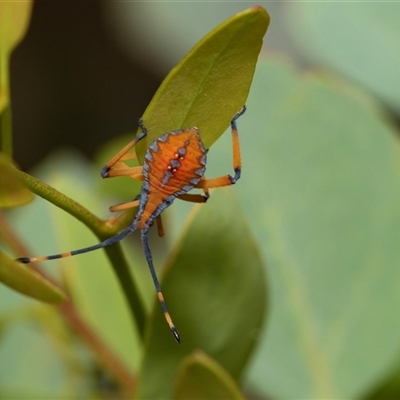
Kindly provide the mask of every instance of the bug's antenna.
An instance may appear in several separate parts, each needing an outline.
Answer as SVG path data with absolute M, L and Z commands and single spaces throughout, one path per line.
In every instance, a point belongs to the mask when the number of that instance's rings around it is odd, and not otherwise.
M 149 245 L 148 242 L 148 230 L 144 229 L 141 233 L 141 237 L 144 251 L 148 264 L 153 281 L 155 287 L 157 292 L 157 296 L 163 312 L 165 319 L 168 324 L 172 334 L 177 342 L 181 344 L 181 339 L 179 333 L 177 329 L 173 323 L 165 302 L 161 287 L 156 274 L 153 263 Z

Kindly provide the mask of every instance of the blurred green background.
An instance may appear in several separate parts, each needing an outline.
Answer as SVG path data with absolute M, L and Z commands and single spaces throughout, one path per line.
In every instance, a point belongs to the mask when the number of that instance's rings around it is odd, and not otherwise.
M 243 155 L 243 176 L 235 189 L 239 222 L 242 208 L 249 227 L 248 237 L 253 234 L 264 263 L 270 303 L 263 330 L 253 333 L 259 342 L 242 383 L 247 397 L 258 399 L 331 398 L 400 398 L 400 289 L 400 211 L 399 150 L 398 143 L 400 104 L 400 3 L 361 2 L 264 3 L 271 20 L 247 105 L 249 111 L 238 121 Z M 97 155 L 114 138 L 136 130 L 136 123 L 167 73 L 205 33 L 233 14 L 253 5 L 247 2 L 131 2 L 35 2 L 28 34 L 12 55 L 11 74 L 15 159 L 24 170 L 36 167 L 34 174 L 80 201 L 100 216 L 113 201 L 88 160 L 95 160 L 99 168 L 108 157 Z M 3 336 L 0 359 L 14 362 L 0 362 L 0 382 L 3 393 L 10 393 L 24 381 L 29 392 L 50 397 L 89 392 L 85 378 L 92 367 L 84 350 L 65 356 L 65 339 L 53 334 L 53 344 L 58 350 L 58 358 L 42 334 L 25 321 Z M 37 215 L 58 212 L 38 201 L 36 212 L 25 209 L 14 219 L 20 234 L 37 253 L 76 247 L 93 239 L 85 239 L 74 224 L 73 235 L 55 239 L 48 227 L 39 230 Z M 167 214 L 167 239 L 152 238 L 160 266 L 180 232 L 190 205 L 177 203 Z M 230 137 L 226 134 L 210 150 L 208 176 L 223 174 L 231 169 Z M 134 369 L 139 364 L 139 356 L 126 356 L 125 345 L 136 341 L 125 316 L 114 316 L 121 332 L 118 351 Z M 110 318 L 123 301 L 116 292 L 101 308 Z M 7 294 L 3 296 L 3 322 L 20 300 Z M 70 223 L 60 215 L 47 217 L 55 230 Z M 39 359 L 43 368 L 31 368 L 17 357 Z M 99 310 L 85 310 L 95 324 L 102 319 L 92 315 Z M 63 155 L 52 153 L 63 148 L 75 149 Z M 143 294 L 150 300 L 153 293 L 150 284 Z M 71 271 L 72 279 L 90 280 Z M 134 247 L 132 259 L 143 257 Z M 104 267 L 104 281 L 113 280 Z M 93 201 L 93 191 L 104 196 Z M 63 378 L 66 373 L 70 379 L 67 388 Z M 42 310 L 35 318 L 47 319 Z M 138 275 L 148 272 L 138 265 Z M 216 204 L 230 201 L 222 196 Z M 27 346 L 21 354 L 20 342 Z

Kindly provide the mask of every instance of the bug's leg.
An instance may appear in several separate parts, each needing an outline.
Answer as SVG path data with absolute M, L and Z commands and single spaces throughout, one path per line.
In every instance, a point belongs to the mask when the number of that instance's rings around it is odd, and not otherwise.
M 204 195 L 196 194 L 194 194 L 186 193 L 177 197 L 178 198 L 185 201 L 197 203 L 205 203 L 208 199 L 210 197 L 208 188 L 203 188 Z M 206 177 L 202 176 L 201 180 L 205 180 L 205 178 Z
M 114 168 L 108 170 L 106 176 L 103 176 L 103 178 L 109 178 L 121 176 L 128 176 L 134 179 L 143 181 L 144 179 L 142 172 L 142 166 L 130 167 L 121 162 L 118 162 Z
M 89 252 L 112 245 L 119 242 L 127 236 L 131 234 L 135 229 L 134 225 L 132 224 L 118 234 L 107 239 L 102 242 L 95 245 L 63 253 L 45 256 L 35 257 L 24 257 L 18 258 L 15 260 L 25 264 L 42 261 L 58 259 L 85 253 Z
M 165 319 L 168 324 L 172 334 L 177 342 L 180 343 L 181 339 L 179 333 L 177 329 L 173 323 L 165 302 L 161 287 L 156 274 L 153 263 L 149 245 L 148 242 L 148 229 L 144 229 L 146 230 L 142 230 L 141 235 L 142 243 L 145 255 L 150 271 L 153 281 L 155 287 L 157 292 L 157 296 L 164 314 Z
M 129 160 L 137 158 L 137 157 L 136 153 L 127 153 L 120 158 L 121 162 L 123 160 Z
M 135 200 L 127 202 L 122 203 L 115 205 L 109 207 L 109 211 L 113 212 L 122 211 L 131 208 L 137 207 L 139 205 L 139 201 L 140 200 L 136 199 Z
M 178 196 L 177 198 L 185 201 L 197 203 L 204 203 L 208 200 L 209 196 L 208 188 L 204 190 L 204 195 L 198 194 L 192 194 L 188 193 Z
M 233 155 L 233 159 L 234 175 L 227 175 L 215 178 L 202 180 L 194 187 L 199 188 L 206 189 L 231 185 L 236 183 L 236 181 L 240 178 L 241 174 L 241 163 L 240 146 L 239 142 L 237 126 L 236 122 L 239 117 L 247 110 L 245 106 L 232 118 L 231 125 L 232 141 Z
M 165 236 L 164 235 L 164 231 L 161 215 L 159 215 L 156 219 L 157 229 L 159 237 Z
M 101 175 L 103 178 L 107 177 L 110 169 L 118 162 L 122 159 L 125 159 L 134 158 L 129 155 L 127 157 L 127 153 L 142 139 L 146 136 L 147 132 L 147 130 L 144 125 L 142 120 L 140 119 L 138 124 L 142 130 L 140 134 L 137 136 L 122 149 L 103 167 L 101 171 Z
M 204 196 L 203 196 L 205 200 L 203 201 L 206 202 L 210 196 L 210 194 L 208 188 L 203 188 Z M 203 179 L 205 180 L 205 178 L 203 175 Z
M 140 195 L 138 195 L 134 200 L 127 202 L 122 203 L 112 206 L 109 207 L 109 211 L 113 212 L 122 211 L 130 208 L 134 208 L 138 206 L 140 201 Z M 160 237 L 164 236 L 164 232 L 161 215 L 159 215 L 156 219 L 157 228 L 158 234 Z

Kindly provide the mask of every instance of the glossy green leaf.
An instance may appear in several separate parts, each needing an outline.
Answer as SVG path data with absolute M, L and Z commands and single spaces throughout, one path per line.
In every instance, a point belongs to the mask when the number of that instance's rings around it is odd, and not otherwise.
M 174 394 L 174 399 L 179 400 L 219 400 L 223 399 L 240 400 L 244 400 L 244 396 L 241 393 L 235 382 L 232 378 L 221 365 L 201 351 L 196 351 L 189 356 L 182 360 L 175 383 Z
M 242 108 L 246 101 L 252 80 L 257 60 L 269 22 L 269 17 L 266 11 L 259 5 L 237 14 L 220 25 L 202 39 L 170 73 L 163 82 L 143 115 L 143 120 L 148 130 L 148 136 L 138 144 L 138 156 L 141 161 L 145 151 L 153 140 L 164 132 L 196 126 L 200 129 L 201 135 L 206 147 L 210 146 L 227 128 L 233 115 Z
M 29 296 L 41 301 L 52 303 L 59 303 L 65 301 L 66 297 L 64 292 L 42 276 L 25 265 L 15 261 L 0 251 L 0 282 L 17 291 L 22 294 Z
M 19 206 L 28 203 L 33 200 L 33 195 L 25 186 L 21 181 L 19 177 L 18 172 L 6 156 L 0 153 L 0 208 L 6 208 Z
M 172 385 L 178 366 L 182 359 L 196 349 L 202 349 L 219 363 L 236 379 L 240 378 L 257 339 L 265 311 L 266 301 L 265 279 L 259 253 L 242 213 L 233 188 L 214 190 L 208 203 L 196 207 L 177 247 L 171 256 L 162 283 L 166 301 L 173 319 L 181 335 L 182 342 L 179 346 L 174 340 L 165 321 L 158 303 L 154 304 L 155 309 L 148 328 L 145 353 L 138 386 L 137 399 L 167 399 L 172 397 Z
M 399 359 L 400 336 L 394 333 L 400 331 L 400 270 L 399 266 L 400 252 L 400 185 L 399 162 L 400 156 L 398 134 L 369 96 L 346 83 L 324 76 L 299 73 L 287 62 L 270 59 L 259 63 L 248 102 L 248 111 L 240 122 L 243 163 L 243 175 L 236 188 L 245 207 L 245 211 L 267 264 L 271 287 L 271 314 L 266 331 L 250 371 L 251 382 L 263 395 L 276 398 L 359 398 L 379 383 Z M 212 149 L 220 154 L 220 163 L 229 159 L 231 154 L 217 143 Z
M 337 71 L 358 83 L 364 85 L 377 95 L 399 114 L 400 110 L 400 81 L 399 77 L 400 65 L 400 8 L 398 2 L 373 2 L 355 1 L 346 3 L 332 1 L 330 2 L 292 2 L 285 8 L 288 33 L 302 54 L 311 62 L 321 64 Z

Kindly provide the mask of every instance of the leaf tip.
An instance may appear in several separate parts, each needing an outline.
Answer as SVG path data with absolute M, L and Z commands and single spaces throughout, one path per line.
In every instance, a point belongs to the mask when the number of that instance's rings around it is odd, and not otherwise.
M 270 17 L 266 9 L 260 5 L 256 5 L 248 9 L 254 13 L 259 13 L 264 15 L 268 21 L 268 22 L 270 21 Z

